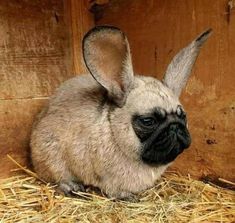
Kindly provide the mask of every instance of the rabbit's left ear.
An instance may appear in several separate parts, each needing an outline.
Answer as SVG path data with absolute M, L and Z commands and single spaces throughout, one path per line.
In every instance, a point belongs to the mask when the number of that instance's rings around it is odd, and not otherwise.
M 192 42 L 186 47 L 181 50 L 173 59 L 169 65 L 163 80 L 163 83 L 167 86 L 179 97 L 182 90 L 185 86 L 189 77 L 194 64 L 202 46 L 209 36 L 212 31 L 211 28 L 200 35 Z
M 132 86 L 134 77 L 133 72 L 131 57 L 128 40 L 122 31 L 115 27 L 107 26 L 97 26 L 88 32 L 85 36 L 83 40 L 83 54 L 85 63 L 90 73 L 98 83 L 104 87 L 108 92 L 109 97 L 120 107 L 124 105 L 127 96 Z

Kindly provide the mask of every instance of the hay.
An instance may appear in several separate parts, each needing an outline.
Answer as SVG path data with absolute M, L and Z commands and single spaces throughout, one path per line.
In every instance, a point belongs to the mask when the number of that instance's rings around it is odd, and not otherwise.
M 231 190 L 226 189 L 213 185 L 206 184 L 202 182 L 194 180 L 189 177 L 184 177 L 174 173 L 169 173 L 165 175 L 155 187 L 138 195 L 140 202 L 134 203 L 122 201 L 114 201 L 98 195 L 90 193 L 78 193 L 79 198 L 71 198 L 65 197 L 56 193 L 54 187 L 40 181 L 34 173 L 22 167 L 27 173 L 20 174 L 0 181 L 0 222 L 70 222 L 145 222 L 220 222 L 235 222 L 235 192 Z

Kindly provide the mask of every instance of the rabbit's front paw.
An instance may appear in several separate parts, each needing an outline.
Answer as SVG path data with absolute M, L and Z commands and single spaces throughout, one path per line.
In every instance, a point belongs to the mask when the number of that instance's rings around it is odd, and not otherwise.
M 130 192 L 121 192 L 113 196 L 109 196 L 108 194 L 108 197 L 113 198 L 115 198 L 115 200 L 119 200 L 128 202 L 135 203 L 139 202 L 139 200 L 137 196 L 137 195 L 134 194 Z
M 139 197 L 138 199 L 137 195 L 130 193 L 126 193 L 125 196 L 123 196 L 117 199 L 119 199 L 123 201 L 134 203 L 140 202 L 139 201 Z
M 77 192 L 82 191 L 80 192 L 85 192 L 85 189 L 83 184 L 82 183 L 74 182 L 75 181 L 71 181 L 65 182 L 63 181 L 59 183 L 59 191 L 62 191 L 65 195 L 66 196 L 74 196 L 73 192 Z

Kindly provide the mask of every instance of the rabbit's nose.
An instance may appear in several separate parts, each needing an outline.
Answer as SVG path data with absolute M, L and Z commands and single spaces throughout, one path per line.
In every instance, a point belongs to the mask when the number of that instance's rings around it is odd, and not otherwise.
M 169 129 L 169 131 L 173 133 L 177 133 L 177 132 L 179 128 L 179 124 L 173 123 L 174 124 L 170 124 Z

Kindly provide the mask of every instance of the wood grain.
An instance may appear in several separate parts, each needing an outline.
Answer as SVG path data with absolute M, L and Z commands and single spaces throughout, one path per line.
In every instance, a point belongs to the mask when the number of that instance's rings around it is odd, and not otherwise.
M 66 49 L 65 48 L 67 37 L 63 14 L 63 5 L 61 1 L 56 2 L 51 0 L 47 1 L 18 1 L 14 0 L 6 1 L 0 0 L 0 33 L 1 37 L 0 44 L 0 99 L 26 98 L 40 96 L 46 96 L 52 93 L 57 85 L 66 79 L 70 76 L 66 69 L 64 58 Z
M 1 154 L 0 158 L 1 168 L 0 177 L 5 177 L 10 175 L 12 169 L 14 169 L 17 167 L 7 158 L 7 154 L 11 155 L 16 160 L 23 165 L 30 165 L 29 154 L 29 139 L 33 121 L 41 109 L 41 107 L 47 103 L 47 99 L 16 99 L 14 100 L 1 100 L 0 103 L 0 150 Z
M 189 173 L 196 177 L 204 177 L 210 175 L 225 178 L 231 180 L 235 180 L 235 155 L 234 151 L 235 133 L 235 77 L 234 73 L 235 69 L 235 18 L 234 13 L 230 15 L 230 20 L 227 19 L 228 13 L 227 0 L 216 1 L 210 0 L 178 0 L 174 1 L 168 0 L 164 1 L 140 0 L 133 1 L 129 0 L 121 0 L 117 1 L 113 1 L 104 9 L 103 16 L 100 20 L 96 21 L 97 24 L 108 24 L 117 26 L 124 30 L 129 38 L 132 51 L 134 66 L 136 72 L 141 74 L 150 75 L 161 79 L 171 58 L 183 47 L 187 44 L 201 32 L 205 30 L 209 27 L 213 28 L 214 32 L 212 36 L 203 48 L 194 68 L 192 76 L 181 98 L 182 101 L 188 113 L 190 129 L 192 134 L 193 142 L 191 148 L 178 158 L 172 168 L 185 174 Z
M 12 162 L 7 159 L 6 155 L 9 154 L 23 165 L 29 164 L 28 154 L 29 150 L 29 138 L 32 124 L 36 114 L 38 113 L 59 84 L 75 75 L 73 64 L 73 59 L 77 71 L 81 71 L 83 65 L 81 61 L 81 44 L 79 44 L 90 23 L 86 21 L 93 18 L 89 16 L 89 12 L 85 7 L 86 0 L 77 1 L 71 0 L 36 0 L 32 1 L 24 0 L 10 0 L 8 1 L 0 0 L 0 101 L 0 161 L 2 169 L 0 173 L 0 177 L 9 176 L 11 168 L 15 167 Z M 73 24 L 71 24 L 69 11 L 73 11 Z M 70 38 L 71 29 L 73 32 L 73 39 Z M 71 51 L 70 46 L 74 46 Z M 73 56 L 71 52 L 75 52 Z
M 82 40 L 84 35 L 94 24 L 93 14 L 89 11 L 89 1 L 83 0 L 79 1 L 75 0 L 67 0 L 66 3 L 66 13 L 70 30 L 70 40 L 71 46 L 70 44 L 71 49 L 72 73 L 79 74 L 87 72 L 83 59 L 82 54 Z

